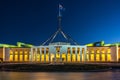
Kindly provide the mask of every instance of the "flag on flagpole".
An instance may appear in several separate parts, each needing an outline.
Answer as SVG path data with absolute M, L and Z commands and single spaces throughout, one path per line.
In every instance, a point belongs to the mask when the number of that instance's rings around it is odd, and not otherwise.
M 60 3 L 59 5 L 59 9 L 62 10 L 63 8 L 63 7 Z
M 62 15 L 61 13 L 64 9 L 62 5 L 60 3 L 59 5 L 59 17 L 63 16 Z

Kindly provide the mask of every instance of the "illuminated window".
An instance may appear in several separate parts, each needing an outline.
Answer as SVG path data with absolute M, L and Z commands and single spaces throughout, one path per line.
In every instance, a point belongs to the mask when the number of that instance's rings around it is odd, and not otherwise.
M 27 54 L 29 52 L 26 51 L 23 53 Z
M 88 61 L 89 59 L 89 54 L 87 52 L 86 57 Z
M 23 55 L 19 55 L 20 59 L 20 61 L 23 61 Z
M 94 54 L 89 55 L 91 56 L 90 59 L 92 61 L 94 61 Z
M 20 51 L 21 55 L 23 52 L 24 51 Z
M 105 50 L 103 48 L 101 52 L 104 53 L 105 53 Z
M 111 54 L 109 52 L 107 55 L 107 61 L 111 61 Z
M 60 47 L 56 47 L 56 52 L 59 53 L 60 51 Z
M 40 49 L 38 47 L 37 52 L 37 54 L 40 54 Z
M 49 62 L 49 55 L 46 55 L 46 62 Z
M 76 56 L 74 52 L 72 55 L 72 62 L 75 62 L 76 60 Z
M 37 61 L 40 61 L 40 54 L 37 54 L 36 59 L 37 57 Z
M 13 61 L 13 55 L 10 55 L 9 60 L 9 61 Z
M 18 55 L 17 54 L 13 57 L 15 57 L 15 61 L 18 61 Z
M 24 61 L 28 61 L 28 55 L 24 55 Z
M 84 54 L 80 55 L 82 56 L 82 61 L 84 61 Z
M 49 62 L 49 48 L 46 48 L 46 62 Z
M 100 55 L 102 56 L 102 61 L 105 61 L 105 54 Z
M 75 54 L 75 48 L 72 48 L 72 53 Z
M 111 53 L 111 49 L 107 49 L 107 53 Z
M 100 53 L 100 50 L 98 48 L 97 53 Z
M 42 54 L 44 54 L 44 48 L 42 48 Z
M 66 54 L 64 53 L 62 53 L 62 62 L 66 62 Z
M 10 54 L 13 54 L 13 52 L 14 51 L 10 50 Z
M 49 48 L 46 48 L 46 54 L 50 53 L 49 52 Z
M 18 54 L 18 51 L 15 51 L 15 54 Z
M 96 61 L 100 61 L 100 54 L 97 53 L 96 56 Z
M 94 53 L 94 50 L 92 48 L 91 53 Z
M 77 48 L 77 54 L 80 54 L 80 48 Z
M 119 51 L 118 56 L 120 62 L 120 47 L 119 49 L 118 53 Z
M 82 55 L 81 55 L 82 57 L 82 61 L 84 61 L 84 55 L 85 57 L 84 53 L 85 51 L 83 47 L 82 50 Z
M 82 54 L 84 54 L 84 50 L 85 51 L 83 47 L 82 49 Z
M 43 55 L 41 55 L 41 62 L 44 62 L 45 60 L 45 56 Z
M 56 53 L 56 58 L 60 58 L 60 54 L 58 53 Z
M 67 62 L 71 62 L 71 55 L 70 52 L 71 54 L 70 48 L 71 47 L 68 47 L 67 52 Z
M 68 48 L 67 51 L 68 54 L 70 54 L 70 48 Z

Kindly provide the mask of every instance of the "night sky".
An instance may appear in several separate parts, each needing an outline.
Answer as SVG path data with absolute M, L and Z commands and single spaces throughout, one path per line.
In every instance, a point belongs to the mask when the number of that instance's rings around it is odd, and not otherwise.
M 60 3 L 65 9 L 65 10 L 62 15 L 62 28 L 64 32 L 68 34 L 75 40 L 80 44 L 85 44 L 89 43 L 103 40 L 107 43 L 109 43 L 120 42 L 120 0 L 0 0 L 0 43 L 14 44 L 18 41 L 24 42 L 27 43 L 31 43 L 35 45 L 39 45 L 43 43 L 46 40 L 57 30 L 58 24 L 58 17 L 57 19 L 58 13 L 58 4 Z

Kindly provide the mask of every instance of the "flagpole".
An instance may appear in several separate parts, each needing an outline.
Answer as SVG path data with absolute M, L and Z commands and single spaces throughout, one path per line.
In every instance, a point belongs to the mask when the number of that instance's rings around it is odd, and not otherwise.
M 62 18 L 61 13 L 61 8 L 60 10 L 61 6 L 59 3 L 59 9 L 58 22 L 58 30 L 61 30 L 61 26 L 62 28 L 61 23 Z
M 42 46 L 46 45 L 48 43 L 49 44 L 54 42 L 54 40 L 59 33 L 63 35 L 62 36 L 66 39 L 66 43 L 70 43 L 72 42 L 72 43 L 76 45 L 78 45 L 69 35 L 65 34 L 61 28 L 62 27 L 61 22 L 62 18 L 62 14 L 61 13 L 64 8 L 63 9 L 62 5 L 59 4 L 58 11 L 59 11 L 58 14 L 58 30 L 49 38 L 42 44 Z M 70 42 L 70 41 L 71 41 L 71 42 Z

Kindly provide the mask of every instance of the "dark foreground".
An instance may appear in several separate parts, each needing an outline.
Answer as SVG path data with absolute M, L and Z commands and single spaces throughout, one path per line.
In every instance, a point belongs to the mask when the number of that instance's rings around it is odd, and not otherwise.
M 103 71 L 107 71 L 112 69 L 112 67 L 111 66 L 96 64 L 82 64 L 84 63 L 76 64 L 66 64 L 68 63 L 64 64 L 63 63 L 57 64 L 46 64 L 32 63 L 27 64 L 25 63 L 17 63 L 13 64 L 15 63 L 10 64 L 6 63 L 8 64 L 4 63 L 1 63 L 0 66 L 0 71 L 10 71 L 25 72 L 90 72 Z

